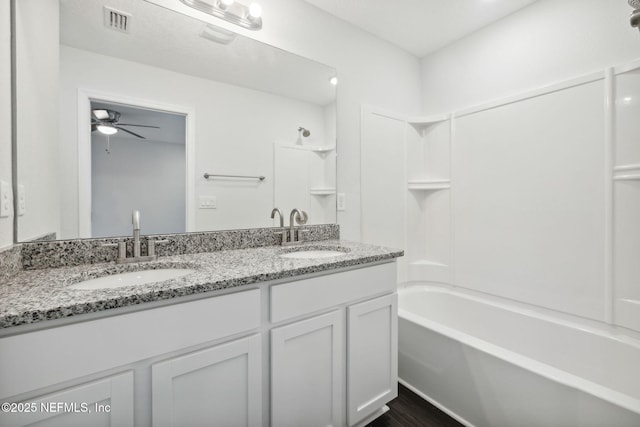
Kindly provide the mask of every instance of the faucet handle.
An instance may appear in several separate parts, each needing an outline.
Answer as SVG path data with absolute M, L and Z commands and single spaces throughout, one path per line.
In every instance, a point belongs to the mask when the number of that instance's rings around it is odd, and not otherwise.
M 296 214 L 295 216 L 295 220 L 297 224 L 302 225 L 306 224 L 308 220 L 308 215 L 306 211 L 301 211 L 301 214 Z
M 157 245 L 169 243 L 169 239 L 161 239 L 157 240 L 150 238 L 149 238 L 147 242 L 147 255 L 150 256 L 156 256 L 155 250 L 155 246 Z

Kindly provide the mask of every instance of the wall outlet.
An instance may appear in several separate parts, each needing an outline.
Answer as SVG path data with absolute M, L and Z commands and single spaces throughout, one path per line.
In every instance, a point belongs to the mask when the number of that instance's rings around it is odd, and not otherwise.
M 217 198 L 214 196 L 200 196 L 199 199 L 199 208 L 202 209 L 216 209 L 217 207 Z
M 26 198 L 25 189 L 24 185 L 18 185 L 18 216 L 22 216 L 25 215 L 26 211 Z
M 345 211 L 346 209 L 346 198 L 345 193 L 338 193 L 337 196 L 337 211 Z
M 12 210 L 12 199 L 11 188 L 9 184 L 4 181 L 0 181 L 0 218 L 6 218 L 11 216 Z

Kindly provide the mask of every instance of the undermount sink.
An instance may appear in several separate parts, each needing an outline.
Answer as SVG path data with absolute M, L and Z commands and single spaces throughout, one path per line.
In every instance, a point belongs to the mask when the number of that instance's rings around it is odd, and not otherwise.
M 194 269 L 189 269 L 167 268 L 165 269 L 154 269 L 123 273 L 110 275 L 93 279 L 83 281 L 69 286 L 68 288 L 73 289 L 87 290 L 108 289 L 131 286 L 138 286 L 182 277 L 194 272 Z
M 300 248 L 284 253 L 279 256 L 283 258 L 296 259 L 311 259 L 326 258 L 343 256 L 347 254 L 348 250 L 340 250 L 337 248 Z

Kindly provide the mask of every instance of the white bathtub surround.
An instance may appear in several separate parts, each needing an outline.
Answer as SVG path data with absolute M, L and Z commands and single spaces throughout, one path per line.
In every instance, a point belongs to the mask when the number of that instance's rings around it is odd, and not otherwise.
M 615 426 L 626 427 L 640 424 L 640 376 L 636 365 L 640 359 L 640 341 L 606 332 L 604 328 L 586 327 L 579 321 L 569 321 L 472 295 L 468 292 L 435 286 L 416 286 L 401 289 L 399 299 L 399 376 L 402 382 L 465 424 L 477 426 Z
M 640 264 L 640 232 L 636 219 L 640 213 L 640 153 L 637 142 L 640 126 L 636 116 L 640 110 L 640 60 L 559 82 L 555 84 L 453 112 L 427 117 L 403 117 L 363 107 L 363 202 L 368 211 L 363 217 L 363 232 L 366 242 L 406 247 L 406 266 L 398 281 L 444 283 L 640 331 Z M 381 167 L 396 171 L 377 179 Z M 397 210 L 403 205 L 405 222 L 398 220 Z
M 460 307 L 449 309 L 454 327 L 444 326 L 448 338 L 417 327 L 409 315 L 400 321 L 399 368 L 403 379 L 456 416 L 480 426 L 527 425 L 638 425 L 640 420 L 638 364 L 640 335 L 640 228 L 640 150 L 636 139 L 640 131 L 640 61 L 633 61 L 507 97 L 432 116 L 407 117 L 364 106 L 362 112 L 363 188 L 363 235 L 369 243 L 398 245 L 407 248 L 399 276 L 400 283 L 450 286 L 462 292 L 488 295 L 510 306 L 551 313 L 553 318 L 570 318 L 572 331 L 593 330 L 589 336 L 554 331 L 545 320 L 540 326 L 520 325 L 510 319 L 497 320 L 491 311 L 476 312 Z M 474 327 L 462 338 L 454 325 L 467 320 Z M 497 361 L 496 352 L 509 357 L 506 370 Z M 506 339 L 496 342 L 483 334 L 491 331 Z M 404 222 L 398 219 L 398 206 L 404 206 Z M 395 171 L 378 178 L 380 170 Z

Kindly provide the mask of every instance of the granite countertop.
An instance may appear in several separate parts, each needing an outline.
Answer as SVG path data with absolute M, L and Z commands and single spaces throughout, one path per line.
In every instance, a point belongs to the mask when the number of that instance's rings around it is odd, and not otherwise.
M 0 329 L 101 311 L 189 295 L 220 290 L 279 279 L 293 278 L 297 276 L 392 259 L 404 255 L 401 250 L 339 240 L 321 241 L 299 245 L 308 249 L 341 249 L 348 252 L 344 256 L 310 259 L 293 259 L 280 257 L 281 253 L 296 250 L 291 247 L 274 246 L 161 257 L 157 261 L 119 265 L 112 263 L 93 264 L 70 267 L 23 271 L 12 277 L 0 289 Z M 160 268 L 189 268 L 197 271 L 183 277 L 150 284 L 109 289 L 87 290 L 70 290 L 69 285 L 110 274 Z

